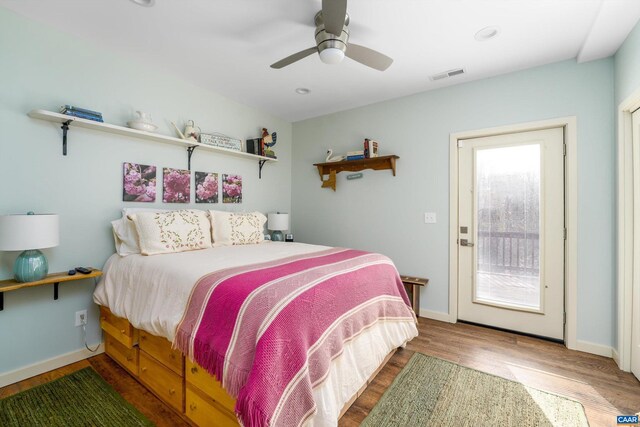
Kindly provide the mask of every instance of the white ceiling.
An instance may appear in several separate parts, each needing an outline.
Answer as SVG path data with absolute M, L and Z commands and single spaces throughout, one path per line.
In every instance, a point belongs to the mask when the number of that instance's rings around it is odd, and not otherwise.
M 128 0 L 0 0 L 0 5 L 69 33 L 99 42 L 98 46 L 104 46 L 169 70 L 187 80 L 248 105 L 262 109 L 291 122 L 437 88 L 573 58 L 581 62 L 607 57 L 615 53 L 640 17 L 640 0 L 349 0 L 348 11 L 351 17 L 351 41 L 372 48 L 394 58 L 394 64 L 385 72 L 375 71 L 348 59 L 337 65 L 324 65 L 316 54 L 280 70 L 270 69 L 270 64 L 300 50 L 314 46 L 313 16 L 321 7 L 321 0 L 157 0 L 152 8 L 140 7 Z M 482 27 L 497 25 L 502 30 L 495 39 L 478 43 L 473 35 Z M 436 82 L 429 81 L 430 75 L 455 68 L 464 68 L 467 74 Z M 309 95 L 297 95 L 294 90 L 300 86 L 312 89 Z

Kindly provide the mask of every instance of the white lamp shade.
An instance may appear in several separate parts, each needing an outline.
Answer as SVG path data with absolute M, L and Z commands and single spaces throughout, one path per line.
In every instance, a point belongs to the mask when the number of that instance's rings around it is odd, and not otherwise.
M 25 214 L 21 215 L 8 215 L 0 216 L 0 250 L 6 251 L 39 249 L 53 247 L 59 245 L 59 216 L 55 214 L 34 214 L 30 215 Z
M 275 231 L 281 231 L 288 230 L 289 224 L 289 217 L 288 213 L 268 213 L 268 222 L 267 229 Z

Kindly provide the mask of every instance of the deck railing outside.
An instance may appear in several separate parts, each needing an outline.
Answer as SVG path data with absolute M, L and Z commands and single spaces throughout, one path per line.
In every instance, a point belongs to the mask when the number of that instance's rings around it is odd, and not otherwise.
M 486 273 L 505 274 L 524 276 L 539 276 L 539 234 L 526 232 L 509 232 L 479 231 L 477 242 L 478 272 Z

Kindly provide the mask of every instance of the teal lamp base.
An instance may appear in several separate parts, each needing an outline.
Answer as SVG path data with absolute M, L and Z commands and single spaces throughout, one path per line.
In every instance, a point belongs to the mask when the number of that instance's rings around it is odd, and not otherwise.
M 284 241 L 284 236 L 282 232 L 283 231 L 275 230 L 277 231 L 273 231 L 271 235 L 271 240 L 274 241 L 280 241 L 280 242 Z
M 14 266 L 14 277 L 17 282 L 31 282 L 44 279 L 48 273 L 48 263 L 46 258 L 40 250 L 26 250 L 19 255 L 19 256 L 16 260 Z

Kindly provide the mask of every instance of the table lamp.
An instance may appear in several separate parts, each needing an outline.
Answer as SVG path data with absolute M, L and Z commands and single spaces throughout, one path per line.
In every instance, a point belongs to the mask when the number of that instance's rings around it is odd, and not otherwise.
M 14 266 L 14 277 L 17 282 L 29 282 L 41 280 L 48 275 L 48 261 L 40 249 L 53 247 L 59 245 L 59 216 L 55 214 L 36 214 L 29 212 L 28 214 L 10 215 L 0 216 L 0 251 L 12 251 L 23 250 L 16 260 Z
M 279 212 L 275 213 L 268 213 L 268 221 L 267 228 L 273 231 L 271 235 L 271 241 L 284 241 L 284 236 L 282 231 L 288 230 L 289 222 L 289 215 L 286 213 L 282 213 Z

